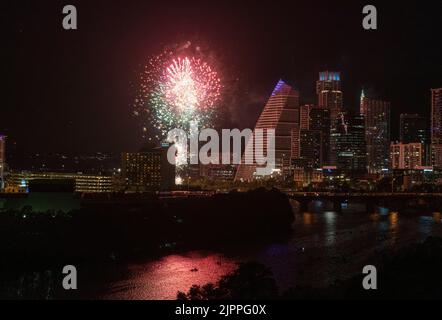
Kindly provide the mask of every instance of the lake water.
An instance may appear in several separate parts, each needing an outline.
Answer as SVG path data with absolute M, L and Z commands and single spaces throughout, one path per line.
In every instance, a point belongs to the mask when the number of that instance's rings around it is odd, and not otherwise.
M 92 298 L 109 299 L 175 299 L 177 291 L 186 291 L 194 284 L 203 284 L 217 281 L 221 276 L 233 271 L 239 262 L 258 261 L 271 268 L 281 290 L 297 285 L 325 286 L 339 279 L 344 279 L 361 272 L 365 264 L 378 264 L 383 254 L 391 254 L 406 245 L 423 241 L 429 236 L 442 236 L 441 213 L 407 216 L 381 209 L 378 213 L 370 214 L 358 212 L 358 208 L 351 208 L 341 213 L 323 210 L 318 202 L 309 213 L 296 213 L 296 218 L 291 239 L 287 242 L 262 245 L 239 244 L 216 251 L 193 251 L 181 254 L 168 255 L 155 260 L 125 265 L 121 276 L 101 288 L 99 296 Z

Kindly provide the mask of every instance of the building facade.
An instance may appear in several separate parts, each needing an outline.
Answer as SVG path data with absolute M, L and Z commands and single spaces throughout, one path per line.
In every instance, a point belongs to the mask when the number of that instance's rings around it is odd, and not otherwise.
M 424 149 L 423 144 L 419 143 L 392 143 L 390 147 L 391 161 L 391 169 L 415 169 L 423 166 L 424 153 Z
M 412 143 L 421 143 L 424 151 L 423 165 L 431 165 L 431 156 L 430 143 L 429 132 L 426 118 L 418 114 L 400 114 L 400 142 L 405 144 Z
M 329 133 L 325 136 L 329 138 L 335 129 L 334 127 L 343 109 L 343 95 L 341 87 L 341 76 L 339 72 L 329 71 L 324 71 L 319 73 L 319 79 L 316 83 L 317 103 L 318 107 L 329 110 L 330 128 Z M 325 158 L 327 164 L 332 165 L 337 165 L 336 150 L 335 140 L 329 139 L 329 142 L 325 141 L 324 143 L 328 152 L 327 156 Z
M 330 151 L 330 129 L 331 131 L 330 122 L 330 110 L 326 108 L 315 107 L 310 110 L 309 129 L 321 132 L 321 159 L 322 165 L 330 165 L 330 161 L 329 157 Z
M 146 149 L 139 152 L 126 152 L 122 154 L 122 178 L 126 186 L 126 191 L 133 192 L 142 192 L 166 190 L 172 189 L 175 184 L 175 166 L 169 163 L 167 157 L 167 148 L 159 147 Z
M 336 146 L 337 169 L 350 175 L 355 176 L 367 173 L 367 161 L 365 135 L 365 121 L 363 115 L 353 115 L 348 112 L 342 112 L 339 119 L 336 122 L 332 137 Z
M 418 114 L 400 114 L 400 142 L 405 144 L 410 143 L 416 143 L 418 142 L 426 145 L 429 143 L 429 139 L 427 122 L 426 118 Z
M 305 159 L 307 162 L 309 167 L 316 168 L 320 168 L 323 162 L 322 155 L 322 135 L 321 131 L 317 130 L 300 130 L 300 158 Z
M 297 159 L 301 157 L 301 132 L 300 127 L 301 126 L 297 125 L 291 130 L 291 159 Z
M 437 168 L 442 168 L 442 88 L 438 88 L 436 89 L 431 89 L 431 161 L 433 166 Z
M 293 171 L 294 172 L 293 179 L 294 177 L 294 182 L 297 187 L 302 187 L 312 185 L 318 185 L 322 183 L 323 181 L 323 173 L 322 169 L 311 169 L 299 168 L 295 167 Z
M 315 107 L 312 105 L 304 105 L 300 107 L 300 129 L 303 130 L 309 130 L 310 128 L 310 114 L 311 110 Z
M 360 103 L 360 113 L 364 116 L 365 122 L 365 137 L 367 149 L 367 155 L 368 169 L 370 173 L 378 173 L 390 167 L 390 110 L 391 106 L 390 102 L 372 99 L 365 96 L 363 91 L 362 91 Z
M 48 181 L 60 180 L 67 181 L 73 181 L 74 185 L 74 191 L 78 193 L 107 193 L 114 192 L 114 185 L 115 179 L 113 176 L 99 175 L 93 175 L 78 173 L 66 173 L 44 172 L 28 172 L 25 171 L 21 172 L 9 172 L 7 179 L 7 185 L 10 186 L 27 188 L 31 182 L 39 180 Z
M 431 147 L 431 162 L 433 167 L 440 169 L 442 169 L 442 144 L 432 144 Z
M 325 71 L 319 73 L 319 79 L 316 84 L 317 104 L 319 107 L 326 108 L 330 109 L 332 118 L 336 118 L 339 112 L 342 111 L 343 103 L 343 94 L 341 88 L 341 76 L 339 72 Z
M 442 88 L 431 89 L 431 144 L 442 144 Z

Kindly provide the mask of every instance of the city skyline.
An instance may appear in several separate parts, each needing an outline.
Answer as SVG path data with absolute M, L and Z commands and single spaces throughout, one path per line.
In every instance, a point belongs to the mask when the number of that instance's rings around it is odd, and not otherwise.
M 282 139 L 284 135 L 290 142 L 284 142 L 285 148 L 281 149 L 282 140 L 277 142 L 276 159 L 277 169 L 285 170 L 288 166 L 293 165 L 293 160 L 297 159 L 295 167 L 303 163 L 303 167 L 311 167 L 315 168 L 331 166 L 341 167 L 339 156 L 342 152 L 354 155 L 354 151 L 338 149 L 343 147 L 338 145 L 339 141 L 351 131 L 353 121 L 360 115 L 364 121 L 362 132 L 365 132 L 366 157 L 365 161 L 368 173 L 379 173 L 383 171 L 400 167 L 391 163 L 396 152 L 394 148 L 399 140 L 403 148 L 420 142 L 422 151 L 422 158 L 419 162 L 419 167 L 430 166 L 441 167 L 442 150 L 439 136 L 438 123 L 440 123 L 440 94 L 442 88 L 430 89 L 432 96 L 432 115 L 429 121 L 419 113 L 411 114 L 401 113 L 399 119 L 399 139 L 391 139 L 391 124 L 395 119 L 390 119 L 391 107 L 390 102 L 370 98 L 365 95 L 363 89 L 360 98 L 360 112 L 355 112 L 348 108 L 332 105 L 299 105 L 300 93 L 280 80 L 275 87 L 256 124 L 255 129 L 277 129 L 277 139 Z M 326 71 L 318 73 L 320 78 L 317 84 L 318 103 L 321 103 L 321 91 L 324 96 L 320 81 L 331 80 L 336 83 L 340 81 L 340 72 L 333 72 Z M 6 161 L 6 136 L 1 136 L 1 168 L 4 172 Z M 290 130 L 282 135 L 282 126 L 285 121 L 291 121 Z M 292 104 L 290 113 L 286 114 L 289 110 L 283 111 L 287 103 Z M 342 105 L 342 92 L 338 84 L 339 94 L 339 105 Z M 350 146 L 360 138 L 350 137 Z M 287 90 L 295 92 L 293 97 L 289 94 L 286 98 Z M 274 111 L 281 112 L 281 115 L 275 117 Z M 431 141 L 426 136 L 431 131 Z M 145 144 L 138 149 L 145 148 L 149 144 Z M 278 98 L 282 93 L 284 97 L 282 100 Z M 334 119 L 330 119 L 334 111 Z M 247 176 L 253 175 L 250 171 Z M 241 167 L 240 172 L 245 170 Z

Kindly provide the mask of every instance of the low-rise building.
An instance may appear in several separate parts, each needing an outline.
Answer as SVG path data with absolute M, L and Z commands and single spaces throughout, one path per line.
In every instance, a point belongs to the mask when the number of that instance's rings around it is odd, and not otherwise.
M 7 177 L 7 186 L 12 187 L 21 186 L 19 187 L 25 188 L 29 186 L 30 182 L 39 180 L 42 181 L 63 180 L 65 181 L 70 180 L 74 182 L 74 191 L 80 193 L 108 193 L 114 191 L 114 176 L 98 175 L 94 175 L 79 173 L 66 173 L 44 172 L 30 172 L 22 171 L 20 172 L 10 172 Z

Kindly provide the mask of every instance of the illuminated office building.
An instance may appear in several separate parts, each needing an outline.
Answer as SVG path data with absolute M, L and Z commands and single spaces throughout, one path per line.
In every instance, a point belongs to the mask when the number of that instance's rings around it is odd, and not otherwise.
M 421 143 L 422 145 L 424 154 L 423 159 L 423 165 L 430 165 L 432 161 L 428 161 L 431 159 L 430 145 L 429 132 L 426 118 L 417 114 L 400 114 L 400 142 L 405 144 L 412 143 Z
M 343 112 L 337 120 L 333 134 L 333 138 L 336 145 L 337 169 L 352 175 L 357 175 L 366 173 L 367 162 L 365 136 L 365 121 L 363 115 L 352 115 L 347 112 Z
M 301 131 L 299 125 L 296 125 L 291 131 L 291 156 L 290 154 L 291 159 L 296 159 L 300 158 L 301 154 L 301 134 L 300 136 Z
M 321 167 L 323 162 L 322 155 L 322 135 L 321 131 L 313 130 L 300 130 L 300 158 L 308 161 L 309 167 L 316 168 Z
M 360 101 L 360 113 L 365 117 L 365 137 L 367 149 L 367 153 L 368 169 L 370 173 L 378 173 L 389 168 L 390 160 L 390 102 L 372 99 L 365 96 L 362 90 Z
M 431 108 L 432 106 L 431 113 L 431 144 L 442 144 L 442 87 L 437 89 L 431 89 Z
M 319 73 L 319 79 L 316 83 L 317 105 L 322 108 L 326 108 L 330 110 L 330 117 L 333 124 L 336 119 L 343 108 L 343 94 L 341 88 L 341 76 L 339 72 L 324 71 Z
M 311 130 L 320 131 L 322 134 L 321 141 L 321 145 L 322 165 L 329 165 L 330 163 L 329 159 L 330 147 L 330 110 L 325 108 L 313 107 L 309 113 L 310 117 L 309 128 Z
M 315 107 L 312 105 L 304 105 L 300 107 L 300 129 L 303 130 L 309 130 L 310 124 L 310 114 L 311 110 Z
M 408 143 L 416 143 L 418 142 L 424 144 L 428 144 L 428 128 L 426 118 L 417 114 L 400 114 L 400 142 L 407 144 Z
M 431 89 L 431 151 L 432 165 L 437 168 L 442 168 L 442 88 Z

